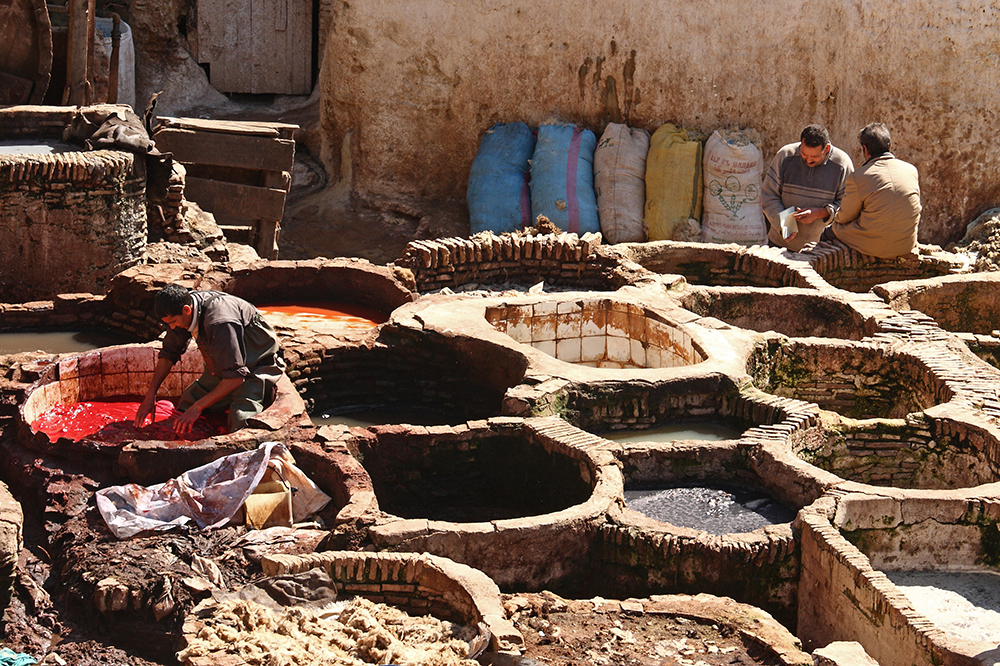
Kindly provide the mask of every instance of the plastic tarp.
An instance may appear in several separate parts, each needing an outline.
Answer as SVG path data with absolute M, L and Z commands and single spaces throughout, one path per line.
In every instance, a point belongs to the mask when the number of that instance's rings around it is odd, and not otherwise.
M 643 219 L 646 196 L 646 166 L 650 143 L 649 133 L 645 129 L 631 128 L 623 124 L 613 123 L 607 126 L 597 144 L 594 156 L 594 185 L 602 235 L 609 244 L 646 241 Z
M 532 225 L 529 183 L 529 161 L 534 151 L 536 141 L 532 130 L 523 122 L 506 124 L 498 123 L 487 130 L 482 139 L 471 167 L 466 199 L 470 214 L 470 226 L 472 234 L 488 231 L 498 233 L 513 232 Z
M 702 216 L 702 141 L 690 139 L 687 130 L 671 124 L 664 124 L 655 131 L 650 141 L 650 147 L 646 163 L 646 194 L 644 223 L 649 241 L 672 240 L 681 240 L 678 231 L 684 228 L 688 220 L 700 221 Z
M 147 487 L 129 484 L 99 490 L 96 495 L 98 509 L 116 538 L 124 539 L 141 533 L 163 531 L 192 522 L 203 530 L 224 526 L 236 514 L 259 483 L 268 467 L 273 467 L 296 491 L 292 497 L 293 518 L 298 521 L 321 509 L 331 498 L 325 494 L 295 466 L 284 445 L 277 442 L 265 442 L 256 450 L 230 455 L 191 470 L 162 484 Z
M 536 220 L 539 215 L 544 215 L 559 229 L 580 235 L 600 232 L 594 183 L 593 162 L 596 145 L 596 136 L 590 130 L 582 129 L 574 125 L 561 125 L 549 124 L 539 127 L 537 141 L 530 165 L 531 201 L 532 218 Z

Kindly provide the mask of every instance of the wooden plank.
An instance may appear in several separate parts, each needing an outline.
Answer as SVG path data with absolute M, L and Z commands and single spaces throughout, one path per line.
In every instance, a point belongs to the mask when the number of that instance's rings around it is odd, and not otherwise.
M 250 59 L 248 61 L 251 72 L 249 93 L 282 92 L 278 90 L 269 90 L 276 83 L 273 79 L 270 66 L 275 57 L 272 49 L 273 43 L 272 37 L 273 29 L 268 20 L 272 3 L 265 0 L 247 0 L 251 10 L 251 31 L 247 34 Z
M 262 137 L 226 134 L 214 132 L 200 132 L 169 128 L 158 130 L 153 137 L 160 152 L 171 152 L 178 161 L 200 164 L 272 171 L 289 171 L 293 163 L 295 145 L 293 141 Z
M 249 220 L 281 220 L 286 194 L 283 190 L 250 186 L 188 177 L 185 184 L 185 198 L 198 203 L 200 207 L 209 212 L 220 212 L 231 218 L 239 218 Z
M 251 3 L 244 0 L 225 0 L 224 4 L 228 27 L 224 53 L 219 54 L 218 59 L 226 63 L 224 87 L 219 89 L 224 92 L 249 92 L 252 79 L 252 69 L 249 65 L 253 59 L 251 35 L 253 28 Z
M 269 260 L 274 260 L 278 258 L 278 240 L 280 229 L 280 224 L 278 220 L 261 220 L 256 222 L 252 232 L 252 245 L 255 249 L 260 257 Z
M 88 48 L 93 32 L 88 32 L 88 10 L 91 6 L 90 0 L 69 0 L 69 25 L 68 29 L 69 43 L 67 62 L 67 87 L 63 95 L 64 104 L 75 106 L 82 106 L 90 103 L 88 84 Z
M 289 64 L 288 79 L 295 94 L 309 94 L 312 90 L 312 61 L 313 55 L 312 48 L 313 20 L 312 3 L 306 0 L 289 0 L 289 25 L 285 35 L 291 56 Z
M 267 136 L 277 136 L 284 139 L 291 139 L 300 126 L 296 124 L 282 123 L 278 122 L 210 119 L 158 116 L 157 120 L 165 127 L 184 129 Z

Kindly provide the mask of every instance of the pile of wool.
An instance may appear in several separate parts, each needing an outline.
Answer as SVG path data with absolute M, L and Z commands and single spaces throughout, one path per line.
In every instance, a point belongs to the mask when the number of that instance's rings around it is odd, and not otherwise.
M 196 659 L 235 655 L 251 666 L 297 666 L 309 664 L 326 664 L 334 666 L 363 666 L 369 664 L 398 664 L 402 666 L 479 666 L 476 661 L 468 659 L 469 642 L 478 630 L 427 616 L 413 617 L 398 609 L 357 597 L 350 601 L 339 611 L 292 607 L 274 610 L 250 600 L 220 601 L 197 635 L 189 638 L 187 647 L 176 655 L 182 665 Z
M 1000 271 L 1000 208 L 994 208 L 984 212 L 967 226 L 964 238 L 948 247 L 949 251 L 969 254 L 974 263 L 974 272 Z
M 760 132 L 753 128 L 721 128 L 717 130 L 721 138 L 727 143 L 732 146 L 741 147 L 749 145 L 760 145 L 761 141 L 761 137 Z

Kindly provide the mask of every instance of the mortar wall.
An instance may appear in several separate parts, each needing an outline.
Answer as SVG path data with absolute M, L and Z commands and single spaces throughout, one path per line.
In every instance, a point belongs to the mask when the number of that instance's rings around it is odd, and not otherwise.
M 893 134 L 893 152 L 919 168 L 924 208 L 919 240 L 941 244 L 959 237 L 973 216 L 1000 201 L 1000 139 L 980 130 L 998 125 L 993 93 L 1000 85 L 1000 68 L 996 68 L 998 8 L 986 0 L 958 3 L 936 0 L 913 3 L 845 3 L 837 1 L 738 4 L 721 0 L 669 3 L 640 0 L 574 6 L 570 13 L 562 3 L 441 3 L 430 0 L 402 3 L 377 0 L 338 3 L 320 2 L 322 157 L 329 173 L 351 173 L 354 188 L 363 195 L 462 198 L 480 137 L 495 122 L 524 121 L 533 126 L 551 120 L 578 122 L 600 133 L 608 122 L 624 122 L 651 130 L 670 121 L 708 133 L 719 127 L 751 126 L 760 131 L 764 164 L 786 143 L 797 141 L 802 128 L 813 121 L 827 125 L 835 144 L 857 158 L 857 132 L 870 121 L 885 121 Z

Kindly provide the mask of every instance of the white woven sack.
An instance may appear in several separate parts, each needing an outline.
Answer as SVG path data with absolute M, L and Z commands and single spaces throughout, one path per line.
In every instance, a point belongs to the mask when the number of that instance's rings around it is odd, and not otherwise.
M 645 241 L 643 218 L 645 202 L 645 170 L 650 141 L 650 134 L 644 129 L 630 128 L 623 124 L 612 123 L 607 126 L 596 147 L 594 158 L 594 182 L 601 232 L 606 242 L 610 244 Z
M 706 144 L 703 163 L 704 185 L 704 209 L 702 223 L 702 239 L 706 242 L 751 245 L 766 244 L 766 223 L 761 209 L 760 196 L 763 169 L 761 152 L 754 144 L 742 139 L 739 132 L 727 132 L 725 136 L 717 130 L 712 135 Z

